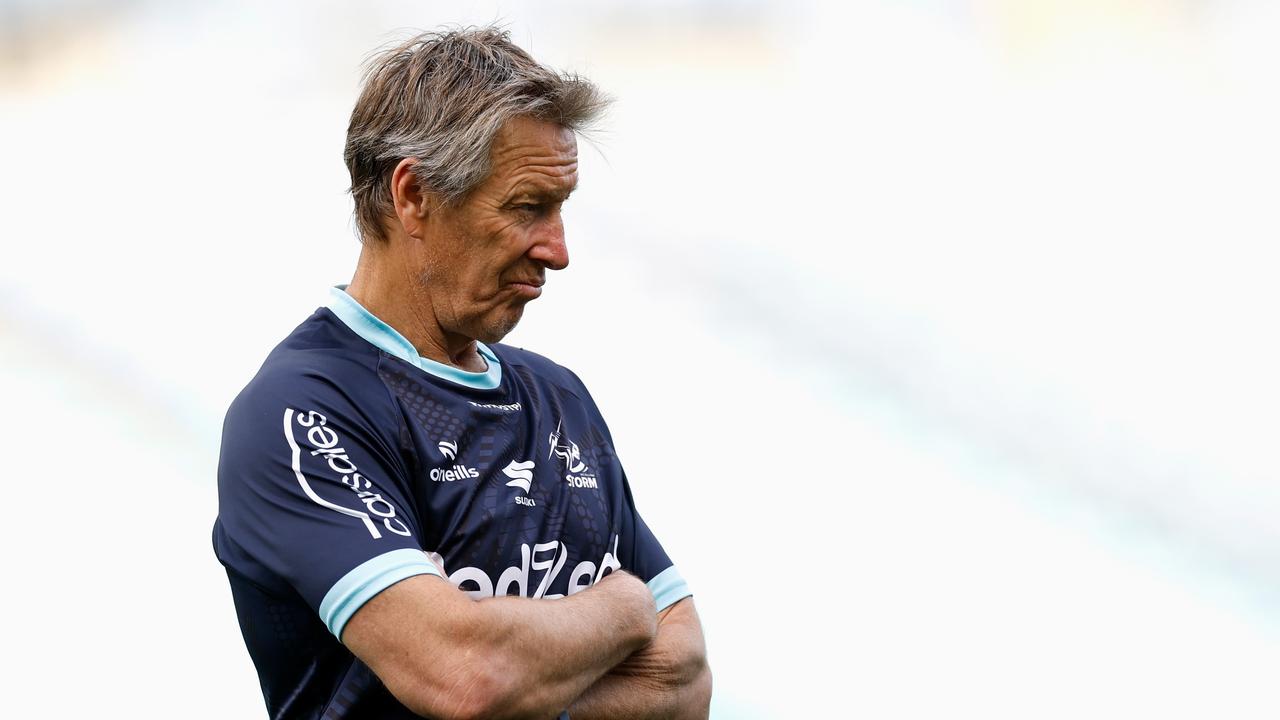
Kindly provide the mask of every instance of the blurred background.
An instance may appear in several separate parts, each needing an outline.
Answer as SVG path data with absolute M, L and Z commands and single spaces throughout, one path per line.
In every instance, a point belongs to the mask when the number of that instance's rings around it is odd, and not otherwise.
M 618 99 L 604 130 L 583 148 L 581 189 L 567 209 L 572 268 L 555 275 L 510 340 L 577 370 L 609 418 L 642 511 L 695 589 L 716 677 L 713 718 L 1274 718 L 1280 715 L 1280 549 L 1278 259 L 1280 4 L 1267 0 L 987 0 L 415 2 L 0 0 L 0 433 L 11 508 L 0 526 L 6 582 L 7 705 L 16 717 L 262 717 L 264 707 L 210 539 L 221 415 L 273 346 L 324 300 L 327 286 L 349 281 L 357 254 L 341 148 L 364 57 L 410 29 L 501 21 L 540 61 L 589 75 Z

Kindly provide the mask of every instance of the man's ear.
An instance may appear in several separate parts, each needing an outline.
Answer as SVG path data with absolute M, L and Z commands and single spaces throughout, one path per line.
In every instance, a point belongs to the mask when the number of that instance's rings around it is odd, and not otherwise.
M 417 161 L 412 158 L 405 158 L 400 161 L 393 171 L 390 181 L 394 211 L 405 231 L 411 237 L 421 239 L 423 235 L 423 228 L 433 206 L 434 199 L 432 193 L 423 191 L 418 180 L 413 171 L 413 166 Z

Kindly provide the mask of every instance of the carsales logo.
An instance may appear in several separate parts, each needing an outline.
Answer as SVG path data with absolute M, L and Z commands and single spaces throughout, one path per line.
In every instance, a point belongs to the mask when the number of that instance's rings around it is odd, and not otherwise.
M 327 426 L 328 419 L 318 411 L 296 412 L 297 425 L 306 428 L 306 439 L 314 448 L 309 455 L 323 457 L 328 467 L 340 477 L 340 482 L 353 492 L 365 508 L 365 512 L 331 502 L 318 495 L 301 469 L 301 449 L 295 437 L 294 423 L 295 411 L 287 407 L 283 417 L 284 434 L 291 451 L 291 465 L 296 478 L 304 492 L 313 502 L 347 516 L 360 519 L 374 539 L 381 539 L 378 524 L 393 533 L 408 537 L 412 533 L 397 515 L 395 507 L 374 490 L 371 482 L 362 475 L 341 444 L 341 440 L 336 431 Z M 378 517 L 382 522 L 376 523 L 372 517 Z

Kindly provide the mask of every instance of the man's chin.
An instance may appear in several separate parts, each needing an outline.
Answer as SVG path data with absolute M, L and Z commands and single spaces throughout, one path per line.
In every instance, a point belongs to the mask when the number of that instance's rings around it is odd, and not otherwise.
M 486 320 L 478 330 L 476 339 L 485 343 L 498 343 L 516 327 L 523 315 L 523 304 L 517 307 L 509 309 L 496 317 L 486 318 Z

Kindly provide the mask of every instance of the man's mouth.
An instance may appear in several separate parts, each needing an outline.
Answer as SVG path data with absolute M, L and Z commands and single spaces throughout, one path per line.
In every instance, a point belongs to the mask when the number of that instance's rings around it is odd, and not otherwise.
M 536 278 L 527 278 L 508 282 L 507 287 L 511 289 L 518 295 L 531 299 L 539 297 L 542 291 L 543 280 Z

